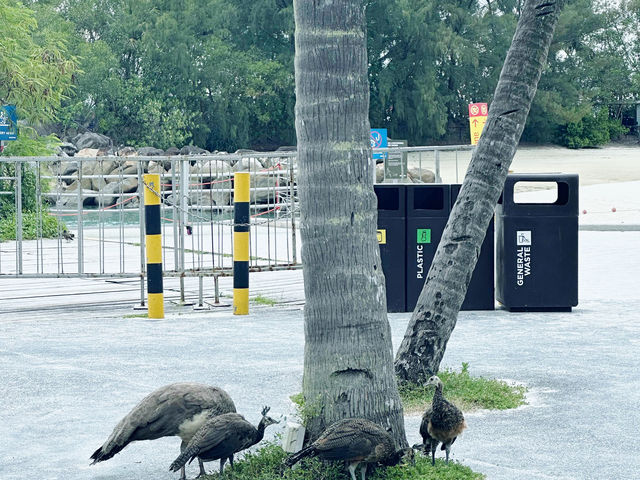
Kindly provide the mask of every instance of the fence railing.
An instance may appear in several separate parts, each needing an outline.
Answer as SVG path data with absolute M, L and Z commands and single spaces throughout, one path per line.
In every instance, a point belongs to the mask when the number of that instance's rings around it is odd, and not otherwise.
M 15 225 L 0 231 L 0 276 L 42 277 L 140 277 L 141 304 L 144 300 L 145 263 L 143 190 L 142 175 L 148 172 L 161 174 L 161 199 L 163 266 L 165 277 L 179 277 L 181 296 L 184 300 L 184 277 L 200 278 L 200 304 L 202 304 L 202 278 L 213 277 L 217 287 L 217 277 L 233 275 L 233 172 L 250 171 L 251 177 L 250 271 L 259 271 L 300 268 L 300 243 L 297 232 L 299 223 L 296 184 L 296 152 L 277 152 L 192 156 L 116 157 L 0 157 L 0 207 L 14 200 Z M 379 153 L 403 157 L 403 166 L 390 181 L 442 181 L 443 176 L 450 182 L 461 180 L 470 156 L 469 146 L 375 149 Z

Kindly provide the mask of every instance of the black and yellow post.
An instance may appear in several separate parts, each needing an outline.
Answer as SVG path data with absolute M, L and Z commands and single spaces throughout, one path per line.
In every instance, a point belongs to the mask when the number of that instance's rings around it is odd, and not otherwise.
M 236 315 L 247 315 L 249 312 L 249 214 L 250 192 L 250 174 L 247 172 L 237 172 L 234 176 L 234 224 L 233 257 L 234 261 L 233 282 L 234 291 L 233 302 L 233 313 Z
M 160 178 L 159 174 L 145 174 L 144 179 L 145 231 L 146 235 L 145 240 L 147 275 L 148 318 L 160 319 L 164 318 L 163 282 L 162 263 L 162 251 L 160 205 L 160 193 L 161 189 Z

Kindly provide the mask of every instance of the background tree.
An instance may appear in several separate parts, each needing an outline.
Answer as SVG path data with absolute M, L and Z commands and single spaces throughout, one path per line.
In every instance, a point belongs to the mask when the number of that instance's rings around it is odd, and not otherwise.
M 446 226 L 424 285 L 396 358 L 395 367 L 399 378 L 405 382 L 421 383 L 437 372 L 473 272 L 487 228 L 500 195 L 528 115 L 547 56 L 560 11 L 560 2 L 544 0 L 525 0 L 517 27 L 511 46 L 507 54 L 482 136 L 473 154 L 463 185 Z
M 318 413 L 307 425 L 312 438 L 316 437 L 330 424 L 345 417 L 364 417 L 391 429 L 398 445 L 406 445 L 402 409 L 393 372 L 393 357 L 390 329 L 387 319 L 385 288 L 376 236 L 376 199 L 373 188 L 373 171 L 369 141 L 367 63 L 364 2 L 359 0 L 335 2 L 328 0 L 309 1 L 295 0 L 296 129 L 298 138 L 299 186 L 305 293 L 305 345 L 303 391 L 306 406 L 318 406 Z
M 0 0 L 0 24 L 2 28 L 0 39 L 0 104 L 16 104 L 20 117 L 33 123 L 52 119 L 64 96 L 68 92 L 76 66 L 75 60 L 66 52 L 66 38 L 58 32 L 45 28 L 39 30 L 34 12 L 18 2 L 11 0 Z

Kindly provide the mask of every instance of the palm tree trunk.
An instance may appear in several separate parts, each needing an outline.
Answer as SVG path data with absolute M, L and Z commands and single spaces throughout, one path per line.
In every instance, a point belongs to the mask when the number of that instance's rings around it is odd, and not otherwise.
M 417 304 L 396 357 L 395 368 L 400 382 L 421 383 L 437 372 L 463 300 L 489 223 L 502 190 L 534 97 L 559 15 L 561 0 L 526 0 L 513 39 L 505 61 L 481 138 L 474 153 L 460 193 L 452 211 Z
M 393 369 L 393 354 L 386 308 L 385 288 L 376 236 L 376 199 L 373 188 L 373 170 L 369 140 L 367 60 L 364 1 L 296 0 L 294 4 L 296 27 L 295 43 L 296 111 L 301 217 L 302 255 L 305 289 L 305 347 L 303 393 L 308 409 L 316 414 L 307 424 L 311 438 L 315 438 L 331 423 L 346 417 L 364 417 L 391 429 L 398 445 L 406 445 L 402 412 Z

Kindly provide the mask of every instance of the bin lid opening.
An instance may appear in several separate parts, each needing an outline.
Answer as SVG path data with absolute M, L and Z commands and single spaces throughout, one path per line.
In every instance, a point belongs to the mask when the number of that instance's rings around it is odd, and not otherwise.
M 377 197 L 378 203 L 378 210 L 390 210 L 394 211 L 400 209 L 400 188 L 386 188 L 382 189 L 376 189 L 375 192 Z
M 522 205 L 566 205 L 569 200 L 569 188 L 568 184 L 564 182 L 544 181 L 517 181 L 513 187 L 513 200 L 515 204 Z
M 443 210 L 445 206 L 445 192 L 444 188 L 433 188 L 434 186 L 429 186 L 430 188 L 416 188 L 413 198 L 413 210 Z

